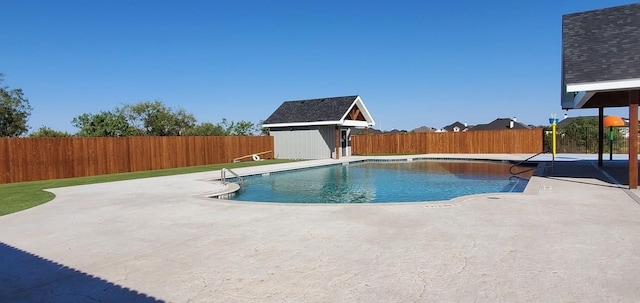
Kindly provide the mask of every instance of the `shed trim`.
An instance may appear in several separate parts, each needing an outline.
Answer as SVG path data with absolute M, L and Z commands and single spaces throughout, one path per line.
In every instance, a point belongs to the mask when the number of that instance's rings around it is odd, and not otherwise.
M 340 124 L 340 121 L 316 121 L 312 122 L 297 122 L 285 123 L 263 124 L 262 127 L 265 128 L 272 128 L 287 127 L 308 126 L 312 126 L 331 125 L 335 125 Z
M 346 126 L 358 126 L 367 127 L 374 126 L 375 122 L 373 118 L 370 114 L 364 103 L 358 95 L 352 104 L 342 117 L 339 124 Z M 357 105 L 366 121 L 346 120 L 347 117 L 353 108 L 353 107 Z
M 346 111 L 339 116 L 335 115 L 333 119 L 340 117 L 339 120 L 330 120 L 308 121 L 297 121 L 277 123 L 266 123 L 262 125 L 262 128 L 284 128 L 289 127 L 312 126 L 316 126 L 333 125 L 351 127 L 370 127 L 375 125 L 375 122 L 372 117 L 360 96 L 353 96 L 355 97 Z M 359 120 L 351 120 L 347 118 L 356 105 L 365 121 Z M 295 102 L 304 102 L 309 100 L 301 100 L 297 101 L 288 101 L 284 103 Z M 334 97 L 337 98 L 345 98 L 343 97 Z M 325 98 L 329 100 L 333 98 Z M 314 101 L 318 99 L 310 99 Z

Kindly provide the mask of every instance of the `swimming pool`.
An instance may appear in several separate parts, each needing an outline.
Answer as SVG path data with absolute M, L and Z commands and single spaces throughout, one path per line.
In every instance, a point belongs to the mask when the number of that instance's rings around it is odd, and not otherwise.
M 227 199 L 247 201 L 293 203 L 374 203 L 397 202 L 438 201 L 472 194 L 506 192 L 522 192 L 526 186 L 527 179 L 513 178 L 509 171 L 511 164 L 507 162 L 463 161 L 435 161 L 431 160 L 405 161 L 388 162 L 364 161 L 340 165 L 334 165 L 254 176 L 245 178 L 240 190 Z

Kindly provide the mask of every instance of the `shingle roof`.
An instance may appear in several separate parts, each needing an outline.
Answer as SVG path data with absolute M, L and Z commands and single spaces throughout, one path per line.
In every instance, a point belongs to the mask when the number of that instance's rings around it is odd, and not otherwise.
M 456 130 L 453 128 L 458 127 L 459 131 L 463 131 L 466 129 L 468 129 L 468 126 L 467 126 L 462 123 L 458 121 L 457 121 L 453 123 L 442 128 L 445 130 L 450 132 L 454 132 Z
M 412 130 L 410 131 L 416 133 L 422 133 L 433 132 L 436 130 L 432 128 L 427 126 L 422 126 Z
M 305 122 L 328 121 L 338 121 L 345 115 L 358 96 L 348 96 L 325 98 L 302 100 L 286 101 L 262 123 L 265 124 L 275 124 L 282 123 Z
M 526 125 L 516 121 L 510 118 L 499 118 L 487 124 L 479 124 L 469 129 L 474 131 L 478 130 L 494 130 L 517 129 L 532 129 Z M 513 128 L 510 127 L 511 121 L 513 121 Z
M 562 19 L 562 54 L 563 74 L 566 84 L 591 83 L 596 82 L 640 78 L 640 56 L 638 51 L 640 47 L 640 3 L 565 15 Z

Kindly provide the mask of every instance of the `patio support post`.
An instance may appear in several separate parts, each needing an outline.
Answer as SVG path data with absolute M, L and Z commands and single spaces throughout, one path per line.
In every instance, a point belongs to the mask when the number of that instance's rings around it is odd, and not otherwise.
M 629 146 L 628 150 L 629 154 L 629 189 L 636 189 L 638 184 L 638 104 L 640 101 L 640 90 L 629 91 Z
M 601 167 L 603 166 L 603 149 L 604 127 L 604 109 L 603 107 L 599 107 L 599 114 L 598 119 L 599 117 L 598 130 L 598 166 Z
M 336 126 L 335 131 L 335 155 L 336 155 L 335 159 L 339 159 L 340 157 L 340 151 L 339 153 L 340 145 L 340 128 L 337 124 Z

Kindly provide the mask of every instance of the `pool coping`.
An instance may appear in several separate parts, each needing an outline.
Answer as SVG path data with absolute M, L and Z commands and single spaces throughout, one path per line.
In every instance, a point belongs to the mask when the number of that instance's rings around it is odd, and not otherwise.
M 241 177 L 253 177 L 266 174 L 277 173 L 335 165 L 346 165 L 359 162 L 400 162 L 423 161 L 435 161 L 439 160 L 448 161 L 469 161 L 496 162 L 514 164 L 520 163 L 527 158 L 526 155 L 515 155 L 515 157 L 507 157 L 507 155 L 499 154 L 482 155 L 474 154 L 470 157 L 458 154 L 453 155 L 441 154 L 417 154 L 419 155 L 369 156 L 356 156 L 339 159 L 328 159 L 334 161 L 319 163 L 315 161 L 313 162 L 301 161 L 295 163 L 305 163 L 309 165 L 297 165 L 292 167 L 280 164 L 274 165 L 251 167 L 248 172 L 244 173 L 245 168 L 233 169 Z M 459 206 L 458 203 L 478 197 L 494 198 L 498 195 L 507 195 L 524 194 L 529 195 L 538 194 L 541 180 L 533 177 L 541 175 L 544 171 L 546 162 L 542 161 L 531 161 L 531 163 L 537 163 L 534 173 L 529 179 L 525 188 L 522 192 L 505 192 L 483 193 L 460 196 L 445 200 L 421 201 L 390 202 L 378 203 L 318 203 L 284 202 L 244 201 L 229 199 L 234 193 L 240 189 L 240 185 L 234 182 L 222 182 L 222 176 L 207 179 L 206 181 L 220 183 L 226 187 L 222 190 L 206 193 L 197 197 L 208 200 L 213 199 L 220 202 L 239 203 L 253 203 L 281 205 L 333 205 L 337 204 L 360 205 L 367 205 L 371 204 L 382 205 L 393 205 L 423 203 L 428 204 L 445 204 L 449 203 L 453 207 Z M 237 179 L 237 177 L 227 179 L 232 180 Z M 258 168 L 267 168 L 260 170 L 255 170 Z M 279 166 L 275 169 L 273 166 Z

